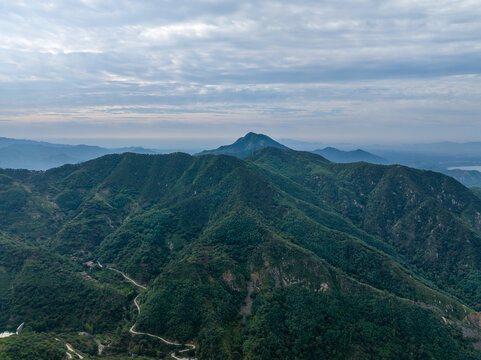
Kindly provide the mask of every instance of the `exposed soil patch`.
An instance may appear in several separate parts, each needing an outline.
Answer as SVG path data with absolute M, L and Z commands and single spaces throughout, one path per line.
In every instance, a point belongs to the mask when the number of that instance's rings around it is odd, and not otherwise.
M 251 297 L 252 294 L 254 290 L 254 283 L 252 280 L 248 281 L 247 282 L 247 295 L 244 301 L 244 303 L 241 307 L 240 312 L 243 316 L 243 322 L 247 321 L 246 320 L 246 316 L 251 314 L 252 310 L 252 305 L 253 301 Z

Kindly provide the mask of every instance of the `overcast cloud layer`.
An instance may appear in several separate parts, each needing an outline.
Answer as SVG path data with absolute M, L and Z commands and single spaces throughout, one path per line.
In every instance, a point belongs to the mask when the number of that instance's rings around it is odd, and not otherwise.
M 297 4 L 283 1 L 165 1 L 119 0 L 0 1 L 0 136 L 31 138 L 190 138 L 219 139 L 234 138 L 249 130 L 264 132 L 276 137 L 322 141 L 377 142 L 404 142 L 448 140 L 461 141 L 481 140 L 481 5 L 479 0 L 301 1 Z

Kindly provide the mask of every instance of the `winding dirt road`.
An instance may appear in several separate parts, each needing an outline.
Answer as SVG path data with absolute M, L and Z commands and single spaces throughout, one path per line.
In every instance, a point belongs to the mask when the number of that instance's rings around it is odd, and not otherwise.
M 181 346 L 185 345 L 189 348 L 177 351 L 180 353 L 186 352 L 194 349 L 197 347 L 193 344 L 182 344 L 177 342 L 173 342 L 156 335 L 148 333 L 136 331 L 135 328 L 136 322 L 130 328 L 129 332 L 134 335 L 143 335 L 158 339 L 165 343 L 169 345 L 177 346 Z M 107 266 L 106 268 L 114 271 L 120 274 L 128 281 L 137 287 L 145 290 L 147 287 L 138 283 L 134 280 L 124 273 L 114 268 Z M 139 317 L 141 313 L 141 308 L 138 299 L 140 294 L 134 298 L 134 303 L 137 309 Z M 183 358 L 177 357 L 175 352 L 171 352 L 170 356 L 177 360 L 197 360 L 194 358 Z M 102 267 L 102 265 L 98 264 Z
M 122 275 L 123 277 L 134 285 L 138 287 L 143 289 L 147 289 L 147 287 L 138 283 L 134 280 L 129 277 L 129 276 L 122 272 L 114 268 L 107 266 L 107 268 L 116 272 Z M 100 263 L 98 264 L 101 266 L 102 266 Z
M 56 341 L 64 343 L 68 351 L 65 354 L 68 359 L 73 359 L 73 355 L 71 353 L 75 354 L 80 360 L 84 359 L 84 357 L 80 354 L 73 348 L 71 344 L 67 343 L 64 341 L 58 338 L 55 338 Z
M 73 353 L 78 356 L 79 359 L 83 359 L 84 357 L 75 350 L 70 344 L 66 343 L 66 346 L 68 350 L 69 351 Z

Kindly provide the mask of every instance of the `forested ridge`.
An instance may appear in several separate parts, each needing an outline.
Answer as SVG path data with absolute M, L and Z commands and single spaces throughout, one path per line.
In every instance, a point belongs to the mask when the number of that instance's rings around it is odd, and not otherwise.
M 134 354 L 148 358 L 170 358 L 171 347 L 141 335 L 132 336 L 128 330 L 135 322 L 137 330 L 197 345 L 187 356 L 203 359 L 305 359 L 318 358 L 425 359 L 481 359 L 478 350 L 481 295 L 481 199 L 454 179 L 440 174 L 398 166 L 386 166 L 363 163 L 335 164 L 315 154 L 277 148 L 263 148 L 243 160 L 224 155 L 191 156 L 181 153 L 166 155 L 109 155 L 77 165 L 68 165 L 42 172 L 0 169 L 0 329 L 10 329 L 25 321 L 25 334 L 0 340 L 0 355 L 6 359 L 19 342 L 40 344 L 30 350 L 39 359 L 51 359 L 56 350 L 64 351 L 62 343 L 51 339 L 69 341 L 88 358 L 106 359 Z M 121 275 L 106 269 L 109 264 L 149 287 L 143 291 L 125 282 Z M 141 312 L 138 317 L 133 299 L 139 294 Z M 99 355 L 98 342 L 106 346 Z

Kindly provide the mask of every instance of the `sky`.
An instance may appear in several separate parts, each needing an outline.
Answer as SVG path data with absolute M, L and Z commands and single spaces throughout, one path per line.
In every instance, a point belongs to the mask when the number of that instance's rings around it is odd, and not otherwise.
M 275 138 L 331 143 L 400 143 L 481 140 L 481 0 L 394 0 L 292 1 L 114 0 L 16 1 L 0 0 L 0 136 L 72 143 L 80 142 L 97 144 L 179 146 L 189 144 L 218 145 L 252 131 L 265 133 Z

